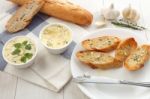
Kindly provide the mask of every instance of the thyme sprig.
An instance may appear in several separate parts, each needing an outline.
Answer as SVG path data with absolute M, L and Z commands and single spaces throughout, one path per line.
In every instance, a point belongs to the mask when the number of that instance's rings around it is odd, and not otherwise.
M 142 26 L 140 26 L 136 23 L 122 19 L 117 20 L 111 21 L 112 24 L 122 27 L 125 27 L 130 28 L 136 30 L 145 30 L 146 28 Z

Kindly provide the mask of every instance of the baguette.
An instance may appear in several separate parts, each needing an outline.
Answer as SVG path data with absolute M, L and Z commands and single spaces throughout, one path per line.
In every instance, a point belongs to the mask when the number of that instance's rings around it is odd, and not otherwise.
M 128 38 L 120 42 L 115 52 L 115 58 L 118 60 L 123 61 L 121 62 L 125 61 L 125 60 L 129 55 L 131 52 L 137 48 L 137 43 L 134 38 Z
M 140 68 L 144 67 L 144 63 L 147 62 L 150 57 L 150 45 L 142 45 L 141 47 L 137 48 L 134 52 L 129 55 L 125 61 L 124 65 L 125 67 L 126 68 L 131 71 L 139 70 Z
M 40 9 L 44 3 L 44 1 L 42 0 L 31 0 L 31 1 L 25 4 L 17 10 L 13 16 L 9 19 L 6 25 L 6 27 L 7 31 L 11 33 L 19 31 L 25 28 L 31 21 L 35 14 L 37 14 Z
M 91 39 L 89 39 L 82 41 L 82 45 L 85 49 L 90 50 L 96 50 L 104 52 L 108 52 L 113 50 L 116 49 L 116 48 L 118 45 L 120 41 L 119 38 L 111 36 L 104 36 L 100 37 Z
M 68 1 L 66 0 L 44 0 L 45 2 L 45 3 L 41 9 L 40 11 L 48 15 L 53 16 L 57 18 L 58 18 L 68 21 L 81 25 L 88 25 L 92 23 L 93 17 L 91 13 L 85 9 Z M 10 0 L 13 2 L 17 4 L 22 5 L 28 2 L 29 1 L 31 0 Z
M 77 58 L 82 62 L 85 64 L 87 64 L 89 66 L 94 69 L 98 68 L 103 69 L 108 69 L 120 67 L 120 63 L 119 65 L 118 63 L 113 57 L 106 53 L 94 51 L 80 51 L 76 53 Z

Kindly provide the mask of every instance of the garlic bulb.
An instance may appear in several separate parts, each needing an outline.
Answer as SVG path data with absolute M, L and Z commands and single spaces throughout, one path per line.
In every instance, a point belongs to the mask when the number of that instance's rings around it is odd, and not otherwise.
M 129 7 L 124 9 L 122 13 L 123 14 L 123 18 L 130 21 L 137 22 L 138 21 L 140 17 L 139 12 L 138 14 L 136 10 L 131 8 L 130 4 Z
M 117 18 L 119 15 L 120 14 L 119 11 L 118 11 L 114 9 L 114 5 L 112 3 L 109 8 L 102 9 L 101 13 L 102 11 L 102 15 L 105 19 L 110 20 L 112 20 L 117 19 Z

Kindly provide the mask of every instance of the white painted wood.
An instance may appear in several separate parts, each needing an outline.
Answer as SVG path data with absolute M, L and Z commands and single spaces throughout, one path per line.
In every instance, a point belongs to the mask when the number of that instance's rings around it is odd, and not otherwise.
M 43 88 L 41 87 L 39 87 L 35 85 L 20 79 L 18 81 L 18 85 L 16 91 L 16 98 L 14 99 L 63 99 L 63 89 L 61 92 L 57 93 L 51 91 Z
M 114 4 L 115 9 L 119 10 L 120 12 L 131 3 L 132 0 L 121 0 L 123 1 L 117 0 L 104 0 L 104 7 L 108 7 L 112 4 Z
M 0 71 L 0 99 L 15 99 L 15 94 L 17 83 L 17 78 L 6 73 Z
M 72 82 L 67 83 L 69 84 L 64 88 L 64 99 L 88 99 L 88 97 L 82 92 L 81 91 L 77 86 L 76 83 L 75 83 L 71 81 Z
M 145 31 L 147 36 L 147 38 L 149 41 L 150 42 L 150 15 L 149 11 L 150 7 L 150 1 L 148 0 L 140 0 L 141 8 L 142 12 L 142 16 L 144 20 L 145 28 L 146 26 L 149 30 Z
M 132 0 L 132 5 L 134 5 L 133 7 L 135 7 L 135 9 L 137 9 L 138 12 L 139 12 L 140 15 L 140 20 L 139 20 L 139 23 L 141 26 L 148 27 L 150 26 L 150 21 L 148 20 L 148 18 L 145 17 L 150 14 L 147 13 L 147 10 L 146 7 L 148 7 L 147 3 L 150 3 L 150 2 L 147 2 L 147 0 L 145 0 L 143 1 L 143 0 L 138 0 L 138 1 L 137 0 Z M 147 30 L 145 30 L 140 33 L 144 35 L 145 33 L 146 39 L 150 38 L 149 36 L 150 36 Z M 141 35 L 141 37 L 144 37 Z M 144 4 L 144 5 L 143 4 Z M 148 25 L 149 25 L 149 26 Z M 150 40 L 150 39 L 149 39 Z
M 69 0 L 76 4 L 77 4 L 81 6 L 89 11 L 94 14 L 95 13 L 98 11 L 100 11 L 102 4 L 103 0 Z

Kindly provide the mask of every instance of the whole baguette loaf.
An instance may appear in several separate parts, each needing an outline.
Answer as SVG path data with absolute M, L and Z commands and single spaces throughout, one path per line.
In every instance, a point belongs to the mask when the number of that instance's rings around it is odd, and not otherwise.
M 121 64 L 111 56 L 109 54 L 101 52 L 94 51 L 90 51 L 86 50 L 87 51 L 80 51 L 76 53 L 77 58 L 82 62 L 85 64 L 86 64 L 92 68 L 95 69 L 95 68 L 106 69 L 117 68 L 121 66 Z
M 138 48 L 128 56 L 124 63 L 125 68 L 126 68 L 131 71 L 134 71 L 139 69 L 143 67 L 144 67 L 145 62 L 147 62 L 150 57 L 150 45 L 142 45 L 142 46 Z
M 104 52 L 108 52 L 113 50 L 116 49 L 116 48 L 118 45 L 120 41 L 120 39 L 116 37 L 112 36 L 102 36 L 100 37 L 91 39 L 87 39 L 83 41 L 82 40 L 82 45 L 85 49 L 90 50 L 96 50 Z
M 48 15 L 52 16 L 68 21 L 81 25 L 88 25 L 92 23 L 93 17 L 91 13 L 83 8 L 70 2 L 66 0 L 44 0 L 45 2 L 45 4 L 43 6 L 40 11 Z M 22 5 L 28 2 L 29 1 L 31 0 L 10 0 L 13 2 L 17 4 Z
M 42 0 L 31 0 L 31 1 L 25 4 L 18 9 L 15 13 L 8 21 L 6 25 L 6 27 L 7 31 L 11 33 L 19 31 L 25 28 L 31 21 L 34 16 L 35 15 L 37 14 L 44 3 L 44 1 Z

